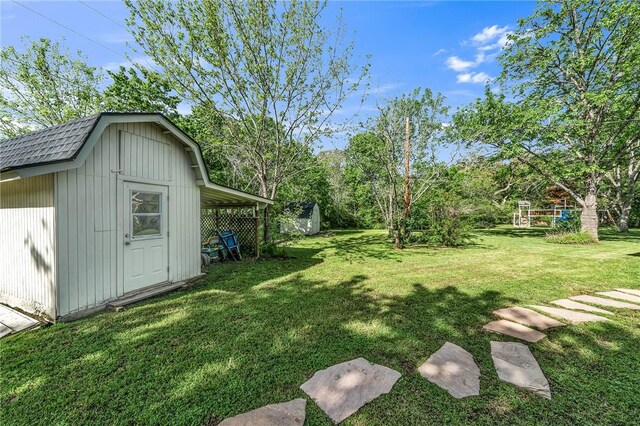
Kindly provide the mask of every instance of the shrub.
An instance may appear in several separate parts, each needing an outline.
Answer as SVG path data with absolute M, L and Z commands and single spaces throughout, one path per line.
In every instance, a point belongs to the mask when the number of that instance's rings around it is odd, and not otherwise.
M 592 244 L 596 243 L 593 237 L 589 234 L 585 232 L 565 232 L 563 233 L 553 233 L 547 234 L 546 239 L 548 242 L 556 244 Z
M 561 234 L 572 233 L 578 233 L 581 228 L 581 221 L 580 216 L 572 212 L 567 212 L 566 219 L 561 221 L 557 221 L 555 226 L 551 233 Z
M 412 236 L 413 241 L 434 244 L 446 247 L 456 247 L 465 245 L 471 243 L 473 239 L 471 232 L 473 227 L 471 219 L 466 215 L 462 213 L 457 199 L 450 197 L 442 197 L 426 207 L 426 221 L 427 227 L 420 236 Z

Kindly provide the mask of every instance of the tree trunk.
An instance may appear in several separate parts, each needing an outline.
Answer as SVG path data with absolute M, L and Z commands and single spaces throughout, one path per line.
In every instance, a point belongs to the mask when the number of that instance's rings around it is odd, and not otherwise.
M 595 241 L 599 241 L 598 232 L 597 200 L 595 185 L 588 185 L 588 191 L 582 206 L 583 208 L 581 216 L 581 230 L 591 235 Z
M 627 204 L 620 206 L 620 214 L 618 222 L 618 232 L 623 233 L 628 233 L 629 229 L 629 218 L 631 210 L 631 204 L 625 205 Z
M 270 219 L 270 205 L 267 205 L 264 210 L 264 214 L 263 233 L 263 241 L 264 243 L 268 243 L 270 239 L 270 225 L 269 227 Z

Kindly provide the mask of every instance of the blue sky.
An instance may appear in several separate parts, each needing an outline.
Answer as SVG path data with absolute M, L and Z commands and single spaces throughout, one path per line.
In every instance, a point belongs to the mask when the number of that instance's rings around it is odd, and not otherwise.
M 429 87 L 444 94 L 452 110 L 482 94 L 485 81 L 499 74 L 499 67 L 495 59 L 508 31 L 514 28 L 518 18 L 528 16 L 534 9 L 535 3 L 522 1 L 466 1 L 391 2 L 331 1 L 323 17 L 329 26 L 340 10 L 355 42 L 357 55 L 362 58 L 367 54 L 371 55 L 371 81 L 373 92 L 366 103 L 358 110 L 363 118 L 375 108 L 376 102 L 411 90 L 416 87 Z M 144 62 L 144 58 L 126 46 L 132 40 L 126 31 L 124 21 L 128 13 L 123 3 L 119 1 L 55 1 L 24 1 L 22 6 L 6 0 L 0 2 L 0 44 L 21 46 L 20 37 L 65 39 L 64 43 L 71 51 L 82 50 L 91 65 L 112 69 L 129 62 L 124 56 L 128 54 L 135 60 Z M 352 101 L 344 106 L 342 111 L 345 116 L 360 106 Z M 37 13 L 47 16 L 60 24 L 55 24 Z M 86 39 L 77 33 L 92 39 L 100 45 Z

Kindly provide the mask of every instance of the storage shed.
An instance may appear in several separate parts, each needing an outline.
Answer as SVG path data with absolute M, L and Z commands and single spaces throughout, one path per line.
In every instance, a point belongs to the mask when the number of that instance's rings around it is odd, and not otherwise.
M 317 234 L 320 230 L 320 212 L 318 204 L 314 202 L 291 202 L 286 204 L 285 211 L 292 214 L 294 218 L 288 218 L 281 223 L 281 232 L 285 233 L 300 232 L 306 235 L 312 235 Z
M 75 318 L 103 308 L 107 303 L 147 289 L 183 281 L 200 275 L 200 225 L 201 209 L 241 208 L 260 209 L 272 204 L 270 200 L 210 182 L 199 146 L 167 118 L 159 114 L 131 113 L 103 113 L 0 142 L 0 302 L 53 320 Z

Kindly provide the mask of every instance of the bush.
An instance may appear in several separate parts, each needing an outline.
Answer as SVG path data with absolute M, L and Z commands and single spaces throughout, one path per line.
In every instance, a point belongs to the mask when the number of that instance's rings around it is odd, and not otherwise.
M 572 212 L 567 212 L 566 216 L 567 219 L 560 221 L 556 221 L 556 225 L 551 232 L 555 234 L 578 233 L 581 229 L 581 221 L 580 216 Z
M 456 199 L 448 199 L 446 198 L 438 200 L 426 208 L 426 218 L 427 228 L 419 235 L 412 236 L 412 241 L 434 244 L 446 247 L 456 247 L 468 244 L 472 242 L 473 238 L 471 231 L 473 227 L 471 219 L 466 215 L 462 213 Z
M 547 234 L 546 239 L 548 242 L 556 244 L 592 244 L 596 243 L 593 237 L 589 234 L 585 232 L 566 232 L 564 233 L 553 233 Z

